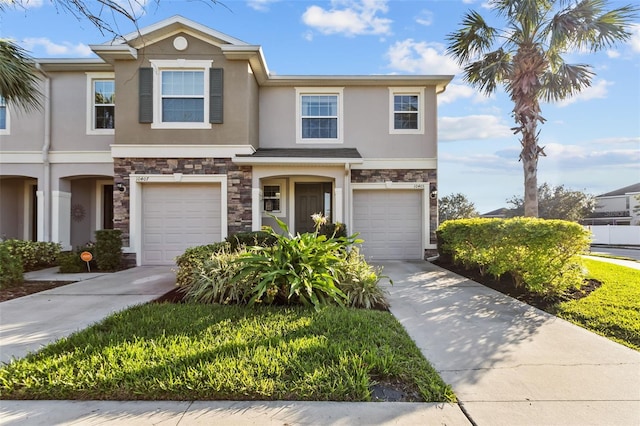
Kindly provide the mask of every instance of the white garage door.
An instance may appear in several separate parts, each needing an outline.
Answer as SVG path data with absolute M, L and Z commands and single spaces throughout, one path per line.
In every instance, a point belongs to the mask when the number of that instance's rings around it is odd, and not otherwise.
M 141 264 L 146 265 L 167 265 L 176 263 L 174 258 L 184 252 L 186 248 L 221 241 L 221 193 L 220 184 L 144 184 L 142 190 L 142 257 Z
M 369 259 L 397 259 L 410 260 L 423 258 L 422 239 L 423 228 L 422 219 L 422 191 L 406 190 L 353 190 L 353 231 L 360 233 L 359 237 L 364 240 L 362 247 L 363 254 Z

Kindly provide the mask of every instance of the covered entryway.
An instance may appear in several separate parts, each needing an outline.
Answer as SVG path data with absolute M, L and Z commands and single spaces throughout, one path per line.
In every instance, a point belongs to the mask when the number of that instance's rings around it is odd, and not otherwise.
M 180 255 L 189 247 L 217 242 L 222 240 L 221 224 L 221 183 L 147 183 L 142 186 L 142 265 L 167 265 L 175 263 L 175 257 Z
M 411 260 L 423 258 L 423 191 L 406 189 L 359 189 L 353 190 L 353 232 L 358 232 L 360 238 L 364 240 L 362 252 L 369 259 L 394 259 Z

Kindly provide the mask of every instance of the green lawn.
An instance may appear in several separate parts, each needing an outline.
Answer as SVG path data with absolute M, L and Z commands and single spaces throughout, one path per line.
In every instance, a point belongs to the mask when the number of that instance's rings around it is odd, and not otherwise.
M 326 307 L 317 312 L 312 308 L 227 306 L 194 304 L 147 304 L 114 315 L 96 325 L 46 347 L 41 351 L 0 369 L 0 394 L 2 399 L 211 400 L 310 400 L 366 401 L 371 399 L 370 386 L 376 382 L 404 384 L 403 390 L 416 393 L 418 401 L 456 401 L 453 393 L 426 360 L 395 318 L 388 312 Z
M 584 259 L 584 263 L 588 270 L 589 278 L 593 278 L 603 282 L 602 286 L 585 298 L 560 304 L 557 308 L 556 315 L 634 349 L 640 350 L 640 270 L 634 269 L 596 260 Z

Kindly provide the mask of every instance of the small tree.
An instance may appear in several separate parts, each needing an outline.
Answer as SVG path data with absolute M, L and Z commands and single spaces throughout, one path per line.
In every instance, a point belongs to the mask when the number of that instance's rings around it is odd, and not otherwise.
M 596 204 L 595 196 L 579 191 L 567 189 L 564 185 L 554 186 L 544 183 L 538 189 L 539 211 L 539 217 L 547 219 L 561 219 L 576 222 L 590 215 L 595 210 Z M 514 207 L 507 212 L 509 217 L 523 216 L 524 210 L 524 201 L 522 197 L 514 196 L 506 201 Z
M 474 203 L 467 199 L 467 197 L 463 194 L 459 193 L 453 194 L 442 197 L 439 201 L 439 217 L 441 223 L 447 220 L 471 218 L 479 216 L 479 214 L 475 207 Z

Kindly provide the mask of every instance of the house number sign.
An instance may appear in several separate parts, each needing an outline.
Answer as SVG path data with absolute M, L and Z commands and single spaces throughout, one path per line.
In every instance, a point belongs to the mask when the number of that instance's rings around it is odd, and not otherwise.
M 136 178 L 136 182 L 147 182 L 149 181 L 149 177 L 147 176 L 137 176 Z

